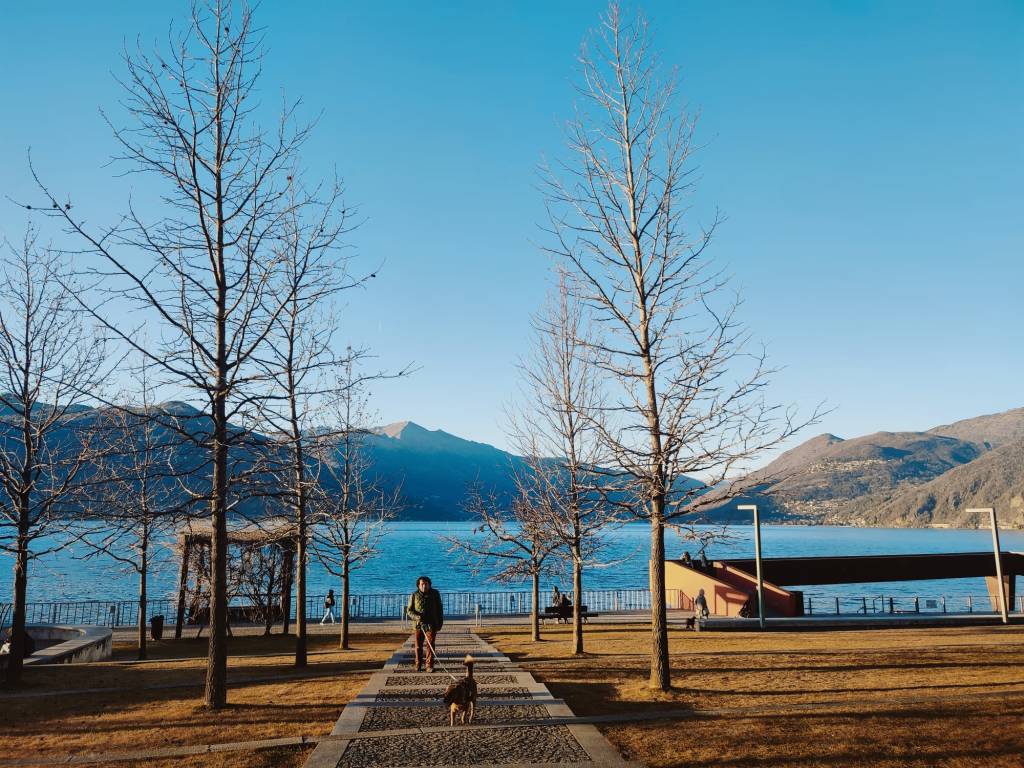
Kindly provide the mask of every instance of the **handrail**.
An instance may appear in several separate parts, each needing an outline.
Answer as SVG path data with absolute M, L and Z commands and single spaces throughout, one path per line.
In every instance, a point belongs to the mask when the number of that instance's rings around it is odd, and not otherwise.
M 993 593 L 982 595 L 892 595 L 883 594 L 867 595 L 804 595 L 804 615 L 848 615 L 899 614 L 922 613 L 926 614 L 965 613 L 998 613 L 999 595 Z M 1009 607 L 1010 611 L 1024 613 L 1024 595 L 1019 595 Z
M 138 600 L 89 600 L 70 601 L 32 602 L 26 604 L 26 623 L 110 626 L 133 626 L 138 623 Z M 441 592 L 445 616 L 455 618 L 472 618 L 478 614 L 486 616 L 514 616 L 529 615 L 532 607 L 532 592 L 524 590 L 512 591 L 475 591 Z M 651 606 L 649 588 L 583 590 L 583 602 L 594 612 L 616 613 L 649 611 Z M 355 620 L 380 619 L 404 619 L 409 593 L 379 593 L 350 595 L 350 618 Z M 177 599 L 147 599 L 146 619 L 162 614 L 169 624 L 177 614 Z M 325 594 L 307 595 L 306 612 L 308 622 L 319 621 L 324 611 Z M 670 609 L 692 609 L 690 598 L 677 590 L 669 590 L 666 603 Z M 540 608 L 547 604 L 547 590 L 541 592 Z M 0 603 L 0 616 L 12 607 L 9 603 Z M 293 598 L 290 619 L 295 620 L 296 606 Z M 339 607 L 335 605 L 334 614 L 336 621 L 340 616 Z M 235 599 L 231 605 L 244 606 L 243 601 Z M 272 603 L 279 604 L 276 594 Z M 341 599 L 336 590 L 335 600 Z

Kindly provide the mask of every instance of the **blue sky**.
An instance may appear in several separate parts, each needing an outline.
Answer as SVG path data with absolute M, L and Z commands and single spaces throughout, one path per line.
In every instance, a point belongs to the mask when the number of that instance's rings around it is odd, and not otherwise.
M 1024 214 L 1024 5 L 1016 2 L 891 2 L 739 3 L 650 1 L 639 5 L 651 20 L 664 63 L 679 66 L 685 101 L 702 112 L 698 216 L 718 207 L 727 218 L 713 246 L 713 259 L 731 272 L 744 298 L 743 317 L 783 370 L 775 379 L 773 397 L 809 408 L 822 399 L 836 408 L 816 430 L 851 436 L 883 429 L 922 429 L 952 420 L 1024 405 Z M 373 403 L 382 421 L 406 420 L 503 446 L 502 407 L 514 395 L 515 360 L 527 350 L 529 314 L 542 302 L 550 264 L 537 247 L 543 212 L 535 181 L 539 161 L 562 154 L 561 122 L 571 114 L 578 43 L 605 7 L 602 2 L 522 3 L 321 2 L 284 3 L 265 1 L 257 12 L 270 46 L 262 86 L 268 100 L 302 97 L 306 117 L 321 116 L 304 161 L 314 171 L 338 170 L 366 221 L 350 239 L 365 265 L 384 264 L 370 291 L 350 297 L 344 316 L 345 338 L 373 348 L 383 366 L 419 365 L 413 379 L 379 385 Z M 0 234 L 18 239 L 25 215 L 5 199 L 31 196 L 25 153 L 30 146 L 41 174 L 84 206 L 93 221 L 109 220 L 148 180 L 116 178 L 106 162 L 115 147 L 97 109 L 116 110 L 123 41 L 155 41 L 188 6 L 177 2 L 21 3 L 5 8 L 0 87 Z

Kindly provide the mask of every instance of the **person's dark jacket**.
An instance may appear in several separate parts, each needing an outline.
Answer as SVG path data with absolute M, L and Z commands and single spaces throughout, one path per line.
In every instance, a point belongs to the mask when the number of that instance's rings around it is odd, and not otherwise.
M 414 591 L 410 596 L 407 608 L 407 617 L 413 621 L 417 630 L 434 631 L 440 631 L 443 625 L 443 609 L 441 597 L 438 591 L 431 587 L 425 593 L 418 590 Z

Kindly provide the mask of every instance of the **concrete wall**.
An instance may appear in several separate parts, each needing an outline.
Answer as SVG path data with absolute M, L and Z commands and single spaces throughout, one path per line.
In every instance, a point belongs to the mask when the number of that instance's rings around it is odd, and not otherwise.
M 708 573 L 687 567 L 678 561 L 666 561 L 666 590 L 679 590 L 691 600 L 696 597 L 700 589 L 704 589 L 710 614 L 722 616 L 738 616 L 740 608 L 748 598 L 747 593 L 737 589 L 731 584 L 721 581 Z
M 666 590 L 679 590 L 692 600 L 704 588 L 710 614 L 720 616 L 738 616 L 741 608 L 751 596 L 756 594 L 756 580 L 745 573 L 716 561 L 709 572 L 683 565 L 681 561 L 666 561 Z M 802 597 L 769 583 L 764 583 L 764 591 L 767 616 L 791 616 L 802 615 Z
M 110 659 L 112 654 L 112 629 L 105 627 L 37 625 L 31 625 L 26 628 L 29 635 L 37 640 L 54 641 L 58 642 L 40 650 L 25 660 L 25 665 L 36 665 L 64 663 L 68 664 L 98 661 Z
M 795 594 L 766 581 L 762 584 L 767 616 L 798 616 L 803 615 L 803 604 L 802 593 Z M 755 576 L 725 564 L 715 562 L 717 576 L 749 594 L 757 594 L 757 581 Z

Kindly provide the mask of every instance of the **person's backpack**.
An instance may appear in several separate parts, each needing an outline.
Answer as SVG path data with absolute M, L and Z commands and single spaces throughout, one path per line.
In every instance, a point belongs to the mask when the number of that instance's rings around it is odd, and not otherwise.
M 330 608 L 334 606 L 335 602 L 333 595 L 328 595 L 325 599 L 325 607 Z

